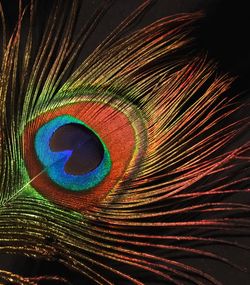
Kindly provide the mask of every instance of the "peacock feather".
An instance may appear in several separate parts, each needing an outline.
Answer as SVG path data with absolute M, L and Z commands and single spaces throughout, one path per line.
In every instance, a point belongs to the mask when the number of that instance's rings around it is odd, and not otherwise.
M 1 127 L 0 138 L 1 151 L 0 156 L 0 254 L 21 255 L 34 259 L 60 263 L 81 276 L 77 284 L 177 284 L 218 285 L 222 283 L 205 268 L 193 265 L 187 257 L 214 260 L 241 271 L 246 269 L 227 257 L 224 251 L 228 248 L 236 248 L 238 253 L 249 249 L 237 241 L 236 235 L 249 235 L 249 152 L 249 144 L 241 137 L 247 130 L 247 115 L 237 119 L 236 114 L 244 108 L 234 97 L 227 96 L 234 78 L 219 71 L 216 62 L 208 57 L 206 51 L 197 48 L 194 33 L 198 22 L 203 17 L 202 13 L 183 14 L 164 18 L 136 31 L 128 30 L 153 1 L 145 1 L 110 34 L 86 59 L 79 61 L 80 56 L 90 35 L 109 6 L 109 1 L 101 4 L 86 25 L 77 30 L 78 12 L 83 3 L 78 1 L 53 1 L 54 6 L 47 18 L 41 39 L 36 34 L 36 21 L 41 1 L 31 0 L 28 4 L 20 0 L 18 20 L 12 31 L 9 31 L 3 5 L 0 4 L 1 27 L 0 120 Z M 40 285 L 50 281 L 56 284 L 68 283 L 63 272 L 44 276 L 22 275 L 4 268 L 0 270 L 0 284 Z M 238 202 L 236 193 L 244 193 L 246 203 Z

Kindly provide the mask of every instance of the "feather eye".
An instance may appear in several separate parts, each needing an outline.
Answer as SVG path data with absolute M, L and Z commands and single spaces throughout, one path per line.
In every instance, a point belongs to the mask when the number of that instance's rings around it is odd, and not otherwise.
M 121 183 L 122 179 L 129 177 L 139 167 L 132 164 L 138 163 L 146 144 L 146 136 L 143 127 L 143 120 L 133 106 L 127 102 L 122 104 L 118 99 L 114 99 L 109 103 L 102 102 L 97 95 L 78 95 L 79 102 L 64 105 L 43 114 L 29 123 L 23 132 L 24 156 L 25 164 L 33 187 L 42 194 L 58 204 L 76 210 L 83 210 L 103 199 Z M 109 99 L 106 94 L 105 100 Z M 90 101 L 93 97 L 95 102 Z M 85 168 L 89 168 L 86 172 Z
M 83 191 L 98 185 L 110 171 L 111 165 L 110 155 L 105 144 L 95 135 L 91 129 L 84 126 L 83 122 L 74 117 L 67 115 L 62 115 L 48 122 L 38 130 L 35 136 L 35 152 L 38 157 L 40 162 L 46 170 L 47 174 L 52 180 L 52 181 L 65 189 L 76 191 Z M 82 163 L 78 162 L 79 166 L 75 167 L 75 171 L 70 171 L 70 165 L 74 166 L 74 162 L 77 158 L 77 155 L 81 155 Z M 60 134 L 68 128 L 77 128 L 78 132 L 72 130 L 70 134 L 73 138 L 68 138 L 67 134 Z M 62 146 L 55 146 L 56 136 L 61 136 L 61 140 L 65 141 L 66 145 L 61 142 Z M 68 142 L 67 144 L 68 139 L 71 144 L 74 143 L 72 147 Z

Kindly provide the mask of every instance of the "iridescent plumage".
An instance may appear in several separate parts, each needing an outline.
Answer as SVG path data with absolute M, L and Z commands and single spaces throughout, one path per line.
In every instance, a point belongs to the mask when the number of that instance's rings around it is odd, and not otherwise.
M 247 154 L 249 143 L 239 141 L 237 145 L 231 145 L 246 129 L 247 117 L 237 121 L 233 115 L 243 107 L 225 95 L 233 80 L 230 76 L 218 72 L 216 63 L 207 57 L 206 52 L 197 50 L 192 33 L 198 20 L 202 17 L 201 12 L 164 18 L 135 32 L 124 36 L 124 31 L 145 9 L 152 1 L 146 1 L 77 67 L 74 63 L 90 33 L 106 8 L 98 9 L 91 22 L 79 32 L 79 37 L 74 37 L 78 1 L 72 1 L 70 12 L 56 4 L 48 20 L 43 37 L 38 45 L 34 41 L 32 26 L 35 20 L 37 2 L 31 1 L 30 5 L 23 8 L 20 1 L 19 18 L 13 34 L 3 37 L 1 65 L 0 107 L 1 141 L 0 252 L 11 254 L 22 254 L 38 259 L 55 260 L 87 277 L 97 284 L 149 284 L 148 279 L 165 284 L 184 284 L 185 280 L 193 284 L 222 284 L 214 276 L 180 259 L 180 255 L 214 259 L 237 267 L 233 261 L 207 248 L 210 243 L 240 248 L 245 246 L 216 235 L 214 231 L 235 234 L 244 229 L 249 235 L 249 204 L 224 200 L 228 195 L 243 192 L 249 197 L 249 189 L 244 188 L 242 182 L 249 182 L 249 158 Z M 50 132 L 46 145 L 56 129 L 61 126 L 62 118 L 66 120 L 63 124 L 81 121 L 94 131 L 101 139 L 108 158 L 105 165 L 108 169 L 99 181 L 86 186 L 87 191 L 73 191 L 84 189 L 71 181 L 67 187 L 48 171 L 54 162 L 53 153 L 47 153 L 41 140 Z M 23 277 L 1 269 L 0 282 L 8 282 L 12 284 L 38 284 L 42 280 L 64 280 L 61 276 Z M 245 169 L 238 177 L 233 174 L 240 164 Z M 28 33 L 23 33 L 23 27 L 28 14 L 29 20 Z M 3 36 L 6 30 L 3 10 L 0 5 L 3 27 Z

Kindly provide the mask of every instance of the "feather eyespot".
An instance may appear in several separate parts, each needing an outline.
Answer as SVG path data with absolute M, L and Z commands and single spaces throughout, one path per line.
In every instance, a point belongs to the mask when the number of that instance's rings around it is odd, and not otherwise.
M 143 141 L 140 134 L 141 122 L 136 113 L 129 107 L 125 108 L 128 113 L 123 113 L 117 108 L 111 105 L 103 102 L 81 101 L 56 108 L 51 111 L 45 112 L 27 124 L 23 134 L 24 150 L 24 162 L 33 188 L 48 199 L 63 206 L 74 210 L 81 211 L 97 204 L 105 198 L 110 192 L 114 191 L 121 182 L 132 174 L 134 169 L 133 165 L 138 162 L 138 158 L 141 156 L 140 145 Z
M 68 190 L 77 191 L 87 190 L 99 184 L 107 175 L 111 168 L 111 161 L 109 151 L 103 142 L 80 120 L 68 115 L 63 115 L 55 118 L 48 122 L 37 131 L 35 138 L 35 147 L 36 153 L 47 174 L 53 182 Z

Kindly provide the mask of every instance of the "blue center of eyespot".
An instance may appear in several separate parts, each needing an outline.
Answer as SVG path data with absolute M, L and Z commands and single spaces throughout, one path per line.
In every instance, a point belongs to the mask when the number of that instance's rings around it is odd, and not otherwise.
M 62 115 L 50 121 L 41 127 L 35 136 L 35 150 L 38 158 L 47 174 L 53 182 L 67 190 L 76 191 L 81 191 L 90 189 L 100 184 L 110 171 L 111 167 L 111 161 L 109 152 L 106 146 L 99 136 L 89 127 L 80 120 L 70 115 Z
M 71 155 L 66 163 L 64 168 L 66 173 L 74 175 L 79 175 L 87 173 L 95 169 L 101 162 L 104 156 L 104 149 L 102 144 L 98 137 L 89 129 L 83 125 L 74 123 L 70 123 L 62 126 L 58 128 L 52 136 L 50 140 L 50 146 L 51 150 L 56 152 L 60 152 L 68 150 L 72 150 Z

